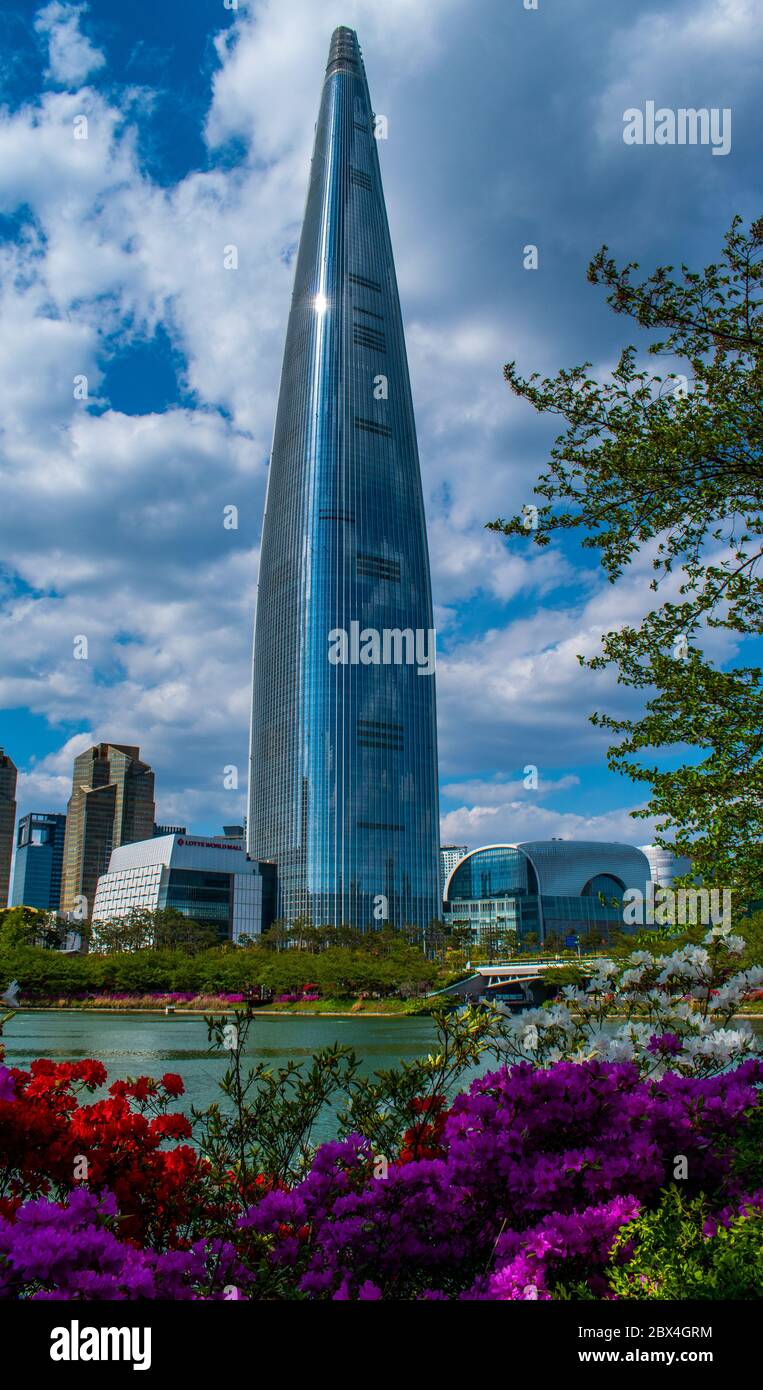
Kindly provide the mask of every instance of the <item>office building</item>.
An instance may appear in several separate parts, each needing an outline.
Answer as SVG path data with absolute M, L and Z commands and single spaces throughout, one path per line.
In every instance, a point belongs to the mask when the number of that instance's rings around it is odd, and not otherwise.
M 19 820 L 16 844 L 16 851 L 11 902 L 15 906 L 21 905 L 58 912 L 60 900 L 66 819 L 63 813 L 29 813 Z
M 444 893 L 445 885 L 453 869 L 468 852 L 468 846 L 445 845 L 440 847 L 440 886 L 441 896 L 444 900 Z
M 9 756 L 0 747 L 0 909 L 8 906 L 13 842 L 16 814 L 16 798 L 17 768 Z
M 670 888 L 674 880 L 679 877 L 691 872 L 692 862 L 688 857 L 674 854 L 670 851 L 655 845 L 646 845 L 641 847 L 641 851 L 647 858 L 649 862 L 652 882 L 664 888 Z
M 254 646 L 248 844 L 251 857 L 276 861 L 280 918 L 368 928 L 409 923 L 423 927 L 441 913 L 433 624 L 428 550 L 415 424 L 393 257 L 381 181 L 375 120 L 357 35 L 343 26 L 332 37 L 322 94 L 287 331 L 263 526 Z
M 94 920 L 109 921 L 137 910 L 154 911 L 170 907 L 199 923 L 214 928 L 222 941 L 257 937 L 272 924 L 275 916 L 276 876 L 275 865 L 249 860 L 242 839 L 229 836 L 207 837 L 172 834 L 122 846 L 112 852 L 107 872 L 99 878 L 93 913 Z
M 641 850 L 627 844 L 552 839 L 478 848 L 467 854 L 452 870 L 445 887 L 445 920 L 470 925 L 476 942 L 490 934 L 515 939 L 519 945 L 526 938 L 539 945 L 552 939 L 556 944 L 594 934 L 606 939 L 611 932 L 624 932 L 622 898 L 627 889 L 637 890 L 644 896 L 650 877 L 649 861 Z
M 140 750 L 136 746 L 102 743 L 84 751 L 75 759 L 71 797 L 68 803 L 60 906 L 62 911 L 73 913 L 84 920 L 90 917 L 98 878 L 106 871 L 112 851 L 120 846 L 152 837 L 154 822 L 154 772 L 140 757 Z

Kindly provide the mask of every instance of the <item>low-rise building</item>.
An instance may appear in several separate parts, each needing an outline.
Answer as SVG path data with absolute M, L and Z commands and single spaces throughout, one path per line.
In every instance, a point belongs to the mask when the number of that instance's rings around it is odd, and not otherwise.
M 276 865 L 249 859 L 242 838 L 169 834 L 125 845 L 112 851 L 108 871 L 98 879 L 93 912 L 94 921 L 112 920 L 138 910 L 174 909 L 201 924 L 215 927 L 221 940 L 239 941 L 242 937 L 253 938 L 269 928 L 275 915 Z
M 670 888 L 675 879 L 691 872 L 692 862 L 690 858 L 682 855 L 677 855 L 668 850 L 656 845 L 650 844 L 641 847 L 642 851 L 648 859 L 650 867 L 652 882 L 664 888 Z
M 553 840 L 487 846 L 470 851 L 452 870 L 445 886 L 445 921 L 466 923 L 472 929 L 474 942 L 513 936 L 520 945 L 526 937 L 539 944 L 554 940 L 556 944 L 594 934 L 606 938 L 611 931 L 624 931 L 622 900 L 626 889 L 637 889 L 643 894 L 650 879 L 650 866 L 644 852 L 632 846 L 608 842 Z

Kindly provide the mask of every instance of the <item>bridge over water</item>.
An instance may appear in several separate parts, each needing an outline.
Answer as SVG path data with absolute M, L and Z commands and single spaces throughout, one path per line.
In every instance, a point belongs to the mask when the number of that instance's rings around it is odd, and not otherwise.
M 544 1001 L 548 993 L 548 984 L 543 981 L 547 971 L 574 965 L 591 972 L 598 966 L 609 962 L 609 957 L 587 957 L 583 960 L 560 958 L 535 962 L 510 963 L 475 967 L 471 975 L 432 994 L 430 998 L 452 999 L 453 1003 L 494 1003 L 516 1009 L 535 1007 Z

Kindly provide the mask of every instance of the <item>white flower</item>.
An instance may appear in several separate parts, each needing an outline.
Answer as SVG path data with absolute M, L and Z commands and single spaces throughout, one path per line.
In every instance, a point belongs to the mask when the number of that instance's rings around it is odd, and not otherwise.
M 658 1008 L 664 1007 L 670 1004 L 670 997 L 665 992 L 654 987 L 643 993 L 643 1001 Z
M 633 966 L 652 966 L 655 962 L 655 957 L 650 951 L 635 951 L 629 957 L 629 964 Z
M 631 1021 L 622 1026 L 615 1037 L 626 1037 L 635 1043 L 646 1046 L 652 1037 L 654 1029 L 652 1025 L 641 1022 Z
M 687 1038 L 684 1043 L 684 1051 L 689 1059 L 704 1058 L 720 1065 L 726 1065 L 740 1055 L 755 1051 L 757 1045 L 754 1036 L 749 1029 L 740 1028 L 735 1030 L 720 1028 L 699 1037 Z
M 715 1010 L 724 1009 L 737 1005 L 741 1000 L 746 991 L 746 984 L 739 982 L 729 981 L 726 985 L 720 988 L 711 1000 L 711 1008 Z
M 629 989 L 633 986 L 637 986 L 641 984 L 643 980 L 646 968 L 643 964 L 637 967 L 628 969 L 624 971 L 620 978 L 620 986 L 624 989 Z
M 708 931 L 703 939 L 707 944 L 711 944 L 715 941 L 728 937 L 730 940 L 731 926 L 721 922 L 713 925 Z
M 520 1040 L 522 1044 L 527 1051 L 537 1051 L 539 1044 L 539 1035 L 537 1026 L 531 1024 L 525 1028 L 521 1036 Z
M 709 964 L 709 958 L 707 950 L 702 947 L 687 946 L 681 950 L 674 952 L 668 959 L 663 969 L 657 977 L 657 984 L 665 984 L 674 976 L 691 979 L 701 979 L 707 972 Z
M 755 966 L 741 972 L 730 978 L 724 986 L 720 988 L 711 1001 L 714 1008 L 723 1009 L 741 1002 L 746 993 L 758 986 L 763 979 L 763 967 Z
M 524 1016 L 526 1021 L 533 1022 L 544 1028 L 559 1027 L 569 1032 L 573 1032 L 575 1027 L 574 1021 L 568 1009 L 563 1005 L 555 1005 L 548 1009 L 536 1011 L 529 1011 Z
M 545 1011 L 541 1009 L 531 1009 L 504 1019 L 503 1028 L 509 1035 L 520 1038 L 527 1025 L 532 1025 L 536 1028 L 550 1026 L 549 1021 L 552 1011 Z
M 587 1005 L 589 1001 L 587 994 L 581 989 L 572 985 L 564 987 L 562 991 L 563 997 L 567 1003 L 573 1004 L 579 1007 L 583 1007 Z

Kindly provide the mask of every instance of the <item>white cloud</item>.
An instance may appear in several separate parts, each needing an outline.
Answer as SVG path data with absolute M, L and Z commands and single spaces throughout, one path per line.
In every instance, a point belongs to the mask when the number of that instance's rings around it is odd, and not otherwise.
M 232 29 L 220 35 L 215 43 L 222 65 L 213 82 L 213 99 L 207 123 L 207 138 L 213 147 L 234 136 L 255 140 L 258 154 L 267 161 L 297 154 L 308 156 L 328 49 L 326 41 L 334 28 L 343 24 L 356 29 L 365 52 L 372 54 L 374 64 L 386 65 L 393 61 L 397 75 L 403 80 L 415 78 L 438 51 L 440 27 L 449 13 L 469 9 L 464 0 L 426 0 L 425 4 L 411 5 L 410 0 L 386 0 L 382 6 L 374 0 L 323 0 L 319 7 L 311 0 L 262 0 Z
M 641 107 L 648 98 L 656 101 L 658 106 L 725 106 L 732 92 L 740 107 L 753 100 L 751 115 L 756 116 L 760 46 L 763 35 L 763 13 L 754 0 L 693 0 L 661 10 L 630 13 L 626 22 L 619 24 L 609 40 L 608 66 L 613 76 L 598 98 L 597 135 L 603 145 L 622 144 L 623 112 L 633 105 Z M 709 160 L 709 169 L 723 161 Z
M 505 805 L 509 798 L 516 797 L 523 798 L 527 789 L 519 778 L 511 780 L 497 776 L 490 780 L 475 779 L 462 782 L 449 782 L 442 787 L 442 798 L 448 800 L 457 800 L 461 798 L 472 803 L 479 802 L 482 807 L 499 807 Z M 575 775 L 568 775 L 555 779 L 538 778 L 538 786 L 526 799 L 532 801 L 580 785 L 580 778 Z
M 58 749 L 38 761 L 32 760 L 29 769 L 19 771 L 17 783 L 17 799 L 20 816 L 31 810 L 43 810 L 61 811 L 65 810 L 72 786 L 72 766 L 75 757 L 96 742 L 90 730 L 71 737 Z
M 588 816 L 572 812 L 562 812 L 525 801 L 511 801 L 496 805 L 477 805 L 460 807 L 441 816 L 441 843 L 462 843 L 474 848 L 487 844 L 516 843 L 528 840 L 557 838 L 581 840 L 607 841 L 640 845 L 650 842 L 654 835 L 655 823 L 654 818 L 634 819 L 630 814 L 631 808 L 620 808 Z
M 38 33 L 46 37 L 48 46 L 49 76 L 55 81 L 63 85 L 74 86 L 82 83 L 87 76 L 103 67 L 106 61 L 105 57 L 80 30 L 80 20 L 90 7 L 85 4 L 69 4 L 53 0 L 38 12 L 35 21 L 35 28 Z
M 211 164 L 162 187 L 141 165 L 138 124 L 147 112 L 134 93 L 77 86 L 103 69 L 103 57 L 82 32 L 86 7 L 52 3 L 37 15 L 57 89 L 0 116 L 0 211 L 30 216 L 17 245 L 0 249 L 0 310 L 6 330 L 0 342 L 0 538 L 4 562 L 23 581 L 21 593 L 4 583 L 2 702 L 89 727 L 85 737 L 137 742 L 157 769 L 160 811 L 167 819 L 240 818 L 242 797 L 221 790 L 221 767 L 246 759 L 251 623 L 266 466 L 313 130 L 329 32 L 336 22 L 356 25 L 364 45 L 377 109 L 389 113 L 391 140 L 380 150 L 408 332 L 439 623 L 449 638 L 437 669 L 443 769 L 463 787 L 464 807 L 448 816 L 511 820 L 525 762 L 556 769 L 551 790 L 566 789 L 558 770 L 604 754 L 586 715 L 618 694 L 608 674 L 593 679 L 578 667 L 576 652 L 593 652 L 605 627 L 637 615 L 646 564 L 613 590 L 551 549 L 509 546 L 483 529 L 485 520 L 520 509 L 547 456 L 547 437 L 501 379 L 507 358 L 551 372 L 585 325 L 571 291 L 542 278 L 566 240 L 574 243 L 574 274 L 600 238 L 597 224 L 581 253 L 579 226 L 554 204 L 555 176 L 531 154 L 537 131 L 522 107 L 529 79 L 507 36 L 538 18 L 496 7 L 480 29 L 468 0 L 324 0 L 260 0 L 216 40 L 219 57 L 205 127 Z M 187 404 L 141 417 L 110 408 L 102 376 L 110 358 L 151 337 L 161 324 L 178 352 Z M 629 23 L 610 36 L 607 71 L 641 82 L 640 53 L 668 47 L 666 32 Z M 749 41 L 757 21 L 749 5 L 728 0 L 699 13 L 717 24 L 725 62 L 741 49 L 732 27 L 739 20 Z M 507 277 L 536 217 L 544 273 Z M 699 17 L 686 6 L 677 20 L 700 72 L 705 72 Z M 562 125 L 546 136 L 565 146 L 556 168 L 568 201 L 567 86 L 559 97 Z M 521 815 L 548 816 L 549 833 L 567 833 L 550 809 L 521 799 Z M 464 85 L 463 54 L 479 43 L 479 82 Z M 220 146 L 243 137 L 247 154 L 215 168 Z M 623 100 L 614 76 L 605 93 L 586 90 L 586 102 Z M 91 661 L 73 661 L 72 637 L 89 636 Z M 91 406 L 73 399 L 73 377 L 88 376 Z M 222 507 L 239 506 L 240 531 L 222 530 Z M 514 67 L 488 75 L 493 45 Z M 60 779 L 65 773 L 46 760 L 29 777 Z M 239 270 L 223 269 L 223 247 L 239 249 Z M 74 118 L 88 117 L 88 140 L 74 140 Z M 575 169 L 588 207 L 591 168 Z M 596 341 L 591 354 L 605 362 L 613 344 Z M 495 768 L 502 780 L 486 791 L 481 774 Z M 46 783 L 27 784 L 43 803 Z M 510 138 L 488 147 L 499 126 Z

